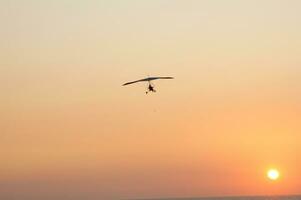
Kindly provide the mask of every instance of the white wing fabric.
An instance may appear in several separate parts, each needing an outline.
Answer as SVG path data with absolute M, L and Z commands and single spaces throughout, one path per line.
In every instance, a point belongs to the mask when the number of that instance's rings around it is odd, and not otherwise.
M 172 77 L 150 77 L 148 78 L 142 79 L 130 82 L 128 82 L 124 84 L 123 85 L 123 86 L 136 83 L 139 82 L 150 81 L 160 79 L 175 79 Z

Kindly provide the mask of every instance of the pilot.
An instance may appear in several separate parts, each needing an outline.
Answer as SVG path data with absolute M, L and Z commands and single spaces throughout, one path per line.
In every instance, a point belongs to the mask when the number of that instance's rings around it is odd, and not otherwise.
M 156 91 L 152 85 L 149 85 L 148 88 L 149 92 L 156 92 Z M 147 91 L 146 93 L 148 93 Z

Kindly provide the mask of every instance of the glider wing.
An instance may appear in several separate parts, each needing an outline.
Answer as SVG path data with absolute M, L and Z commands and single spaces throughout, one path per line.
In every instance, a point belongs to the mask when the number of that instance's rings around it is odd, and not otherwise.
M 149 81 L 160 79 L 173 79 L 173 77 L 150 77 L 148 78 L 142 79 L 130 82 L 128 82 L 124 84 L 123 85 L 123 86 L 136 83 L 138 82 Z

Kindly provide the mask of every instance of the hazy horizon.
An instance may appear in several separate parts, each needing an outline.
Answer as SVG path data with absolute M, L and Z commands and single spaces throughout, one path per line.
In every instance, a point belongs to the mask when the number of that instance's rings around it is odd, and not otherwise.
M 0 5 L 0 51 L 1 55 L 0 64 L 0 199 L 57 199 L 125 199 L 130 198 L 238 195 L 301 194 L 300 170 L 301 166 L 301 56 L 301 1 L 295 0 L 227 0 L 147 1 L 129 0 L 43 1 L 33 0 L 21 1 L 1 0 Z M 142 83 L 123 87 L 123 83 L 149 76 L 175 76 L 174 80 L 154 80 L 157 92 L 145 95 L 146 84 Z M 279 169 L 280 178 L 273 182 L 266 177 L 267 170 L 272 168 Z

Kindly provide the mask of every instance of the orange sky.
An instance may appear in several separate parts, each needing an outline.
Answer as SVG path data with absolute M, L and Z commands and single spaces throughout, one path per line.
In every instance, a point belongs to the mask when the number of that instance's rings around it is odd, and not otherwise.
M 104 199 L 179 196 L 290 194 L 301 193 L 300 171 L 301 167 L 301 105 L 301 51 L 300 0 L 227 1 L 209 0 L 167 1 L 91 1 L 13 1 L 5 0 L 0 2 L 0 22 L 2 27 L 0 34 L 0 148 L 0 199 Z M 141 78 L 149 75 L 175 76 L 175 80 L 164 80 L 155 82 L 157 93 L 145 95 L 146 84 L 139 84 L 126 87 L 120 86 L 125 82 Z M 281 172 L 280 180 L 273 182 L 266 178 L 266 171 L 273 166 Z

